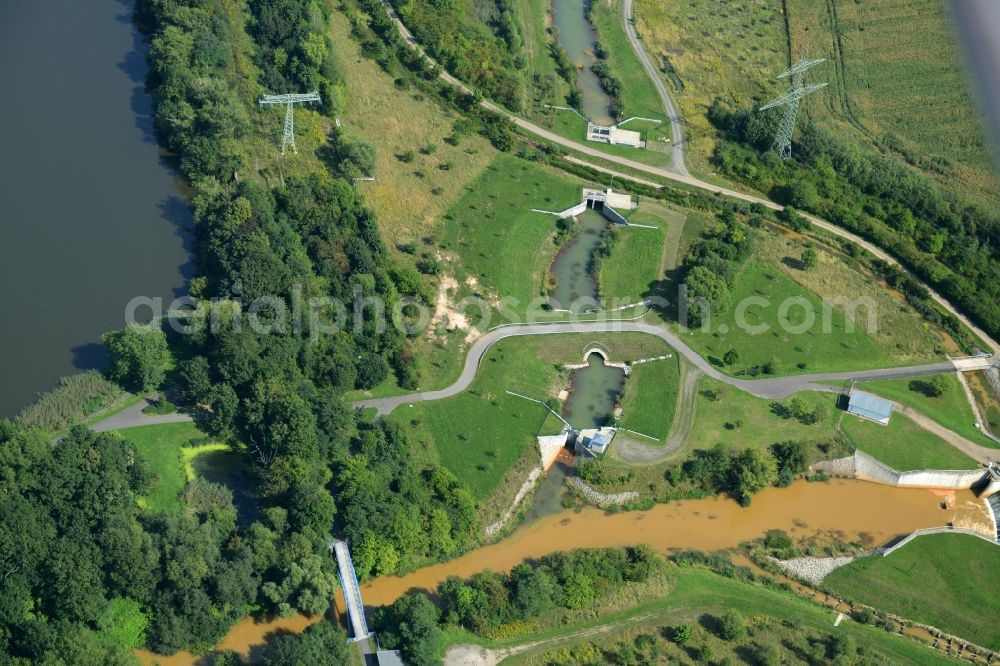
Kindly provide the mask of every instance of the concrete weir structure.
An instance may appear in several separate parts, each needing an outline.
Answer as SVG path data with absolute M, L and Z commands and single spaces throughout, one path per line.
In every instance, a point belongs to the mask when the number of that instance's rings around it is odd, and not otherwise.
M 631 210 L 637 207 L 632 195 L 621 192 L 616 192 L 609 188 L 603 190 L 591 188 L 583 188 L 581 202 L 561 211 L 552 211 L 541 209 L 530 209 L 533 211 L 557 216 L 561 218 L 576 217 L 588 209 L 592 209 L 598 211 L 613 224 L 624 226 L 629 226 L 629 221 L 617 210 Z
M 645 148 L 645 143 L 642 139 L 642 134 L 637 131 L 625 130 L 616 125 L 604 126 L 588 122 L 587 135 L 587 140 L 615 145 L 624 145 L 637 148 Z

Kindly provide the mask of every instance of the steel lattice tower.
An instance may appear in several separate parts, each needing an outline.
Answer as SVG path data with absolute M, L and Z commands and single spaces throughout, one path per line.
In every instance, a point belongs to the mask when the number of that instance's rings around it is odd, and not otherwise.
M 827 83 L 804 85 L 804 72 L 808 69 L 825 61 L 825 59 L 808 60 L 804 55 L 793 67 L 776 77 L 778 79 L 791 77 L 792 83 L 790 91 L 784 95 L 762 106 L 759 110 L 762 111 L 779 106 L 786 106 L 785 111 L 775 137 L 774 145 L 778 152 L 781 159 L 786 160 L 791 157 L 791 140 L 796 118 L 799 102 L 802 98 L 826 86 Z
M 293 108 L 295 103 L 316 102 L 321 103 L 321 99 L 317 91 L 312 93 L 298 94 L 266 95 L 258 100 L 259 106 L 274 104 L 281 104 L 286 106 L 286 110 L 283 133 L 281 143 L 281 153 L 283 156 L 290 145 L 293 152 L 297 152 L 294 137 L 294 115 Z

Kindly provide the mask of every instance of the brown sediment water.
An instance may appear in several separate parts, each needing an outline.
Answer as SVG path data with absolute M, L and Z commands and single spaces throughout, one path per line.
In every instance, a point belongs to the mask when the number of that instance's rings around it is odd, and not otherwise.
M 285 618 L 255 619 L 251 617 L 246 617 L 236 623 L 214 650 L 206 655 L 195 655 L 187 651 L 181 651 L 169 656 L 157 654 L 147 650 L 133 650 L 143 666 L 198 666 L 212 663 L 213 656 L 226 651 L 235 651 L 245 659 L 254 661 L 255 651 L 263 646 L 270 636 L 282 633 L 300 634 L 308 627 L 320 621 L 334 621 L 343 627 L 341 608 L 344 608 L 342 595 L 338 592 L 330 612 L 325 615 L 309 616 L 298 614 Z
M 381 577 L 362 585 L 362 595 L 367 606 L 387 604 L 411 589 L 430 590 L 450 575 L 465 577 L 485 569 L 504 571 L 527 559 L 572 548 L 623 546 L 645 543 L 661 551 L 680 549 L 720 550 L 763 535 L 768 529 L 782 529 L 795 537 L 833 537 L 847 541 L 860 540 L 875 547 L 916 529 L 944 525 L 965 514 L 976 500 L 970 491 L 955 491 L 952 503 L 938 493 L 920 489 L 905 489 L 857 481 L 835 480 L 825 483 L 798 482 L 785 489 L 769 488 L 754 496 L 751 506 L 743 508 L 729 498 L 711 498 L 659 504 L 649 511 L 609 514 L 594 508 L 563 512 L 527 525 L 499 543 L 477 549 L 452 561 L 423 568 L 403 577 Z
M 649 510 L 609 514 L 594 508 L 562 511 L 527 524 L 502 541 L 470 552 L 449 562 L 428 566 L 401 577 L 381 577 L 364 584 L 361 591 L 367 608 L 390 603 L 409 590 L 432 590 L 448 576 L 466 577 L 487 568 L 503 572 L 524 561 L 558 551 L 584 547 L 626 546 L 645 543 L 662 552 L 681 549 L 721 550 L 761 536 L 769 529 L 781 529 L 798 538 L 857 540 L 874 547 L 920 528 L 976 523 L 979 502 L 970 491 L 933 491 L 892 487 L 859 481 L 834 480 L 824 483 L 797 482 L 786 488 L 769 488 L 754 496 L 751 506 L 743 508 L 727 497 L 680 501 L 658 505 Z M 294 617 L 281 626 L 243 619 L 218 647 L 248 654 L 274 630 L 300 631 L 314 620 Z M 193 656 L 179 654 L 167 659 L 139 652 L 143 664 L 152 665 L 154 656 L 165 666 L 189 666 L 197 663 Z

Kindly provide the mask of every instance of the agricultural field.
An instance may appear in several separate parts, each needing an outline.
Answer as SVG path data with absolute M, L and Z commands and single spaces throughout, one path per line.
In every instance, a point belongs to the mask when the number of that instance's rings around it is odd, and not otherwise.
M 635 11 L 638 31 L 653 56 L 667 55 L 684 88 L 673 90 L 689 130 L 687 155 L 694 171 L 705 175 L 713 171 L 708 161 L 717 139 L 704 113 L 716 96 L 735 107 L 750 108 L 785 93 L 787 80 L 774 78 L 808 49 L 809 57 L 828 59 L 809 73 L 806 80 L 830 84 L 803 102 L 800 112 L 842 140 L 893 154 L 926 173 L 973 204 L 995 205 L 1000 197 L 988 144 L 946 5 L 935 0 L 889 0 L 864 4 L 849 0 L 763 0 L 752 3 L 721 3 L 714 0 L 685 0 L 667 3 L 637 0 Z
M 558 411 L 560 391 L 568 388 L 568 373 L 559 367 L 563 364 L 580 363 L 586 351 L 596 345 L 604 349 L 612 361 L 631 360 L 670 353 L 669 347 L 659 339 L 648 335 L 627 333 L 599 335 L 574 334 L 553 336 L 545 335 L 505 339 L 495 344 L 486 355 L 471 387 L 460 395 L 434 402 L 416 403 L 398 408 L 390 417 L 407 429 L 428 460 L 440 462 L 467 483 L 479 502 L 487 502 L 500 490 L 500 506 L 506 507 L 527 471 L 512 481 L 506 477 L 512 468 L 529 469 L 539 461 L 535 435 L 552 430 L 548 411 L 540 404 L 507 394 L 508 389 L 541 401 L 552 400 Z M 528 465 L 518 465 L 523 458 Z
M 977 468 L 979 463 L 931 432 L 925 430 L 903 414 L 893 414 L 887 426 L 844 413 L 838 429 L 845 434 L 852 445 L 898 471 L 933 469 L 955 470 Z
M 863 650 L 865 654 L 894 663 L 936 664 L 942 662 L 942 656 L 915 642 L 857 622 L 844 622 L 834 628 L 829 611 L 787 592 L 738 581 L 699 568 L 671 567 L 667 570 L 673 579 L 671 589 L 660 598 L 608 616 L 571 623 L 557 629 L 532 634 L 531 643 L 504 661 L 519 666 L 540 666 L 555 663 L 616 663 L 613 655 L 630 654 L 640 659 L 639 663 L 661 663 L 643 655 L 643 651 L 656 650 L 665 663 L 730 662 L 774 658 L 776 664 L 799 659 L 806 654 L 815 654 L 821 663 L 839 649 Z M 737 611 L 746 622 L 746 630 L 738 637 L 724 639 L 720 633 L 718 617 L 731 610 Z M 680 625 L 690 625 L 691 637 L 682 645 L 669 639 Z M 463 631 L 448 642 L 467 642 L 471 636 Z M 490 647 L 511 647 L 511 643 L 498 643 Z
M 824 579 L 824 584 L 839 595 L 923 623 L 929 624 L 994 650 L 1000 649 L 1000 625 L 995 621 L 1000 613 L 1000 599 L 996 594 L 996 582 L 1000 576 L 1000 548 L 975 537 L 956 534 L 939 534 L 917 538 L 885 558 L 876 556 L 862 558 L 834 571 Z
M 810 118 L 833 130 L 844 139 L 880 144 L 972 201 L 985 206 L 1000 203 L 1000 192 L 983 123 L 973 95 L 948 5 L 934 0 L 881 0 L 862 4 L 848 0 L 787 0 L 790 49 L 794 60 L 807 47 L 811 57 L 827 57 L 828 63 L 811 78 L 830 83 L 808 107 Z
M 628 216 L 630 223 L 652 226 L 656 228 L 618 228 L 618 239 L 610 256 L 603 260 L 599 277 L 600 293 L 604 301 L 627 303 L 636 302 L 656 291 L 665 271 L 675 269 L 678 262 L 678 249 L 687 216 L 686 212 L 667 208 L 657 203 L 644 202 Z
M 936 380 L 944 383 L 944 392 L 940 395 L 932 395 L 933 391 L 928 391 L 928 377 L 877 381 L 863 384 L 860 388 L 908 406 L 922 413 L 941 425 L 977 444 L 989 447 L 999 447 L 998 443 L 984 435 L 976 426 L 977 420 L 964 390 L 956 376 L 947 373 Z
M 457 115 L 416 91 L 402 89 L 372 60 L 363 56 L 357 43 L 351 38 L 349 22 L 341 12 L 333 12 L 331 19 L 333 43 L 350 94 L 341 121 L 348 136 L 364 138 L 374 144 L 377 154 L 375 180 L 359 184 L 369 205 L 378 215 L 381 231 L 396 261 L 407 257 L 398 251 L 399 245 L 439 233 L 441 228 L 441 216 L 453 202 L 462 196 L 467 185 L 476 178 L 497 155 L 487 140 L 475 134 L 463 137 L 455 146 L 444 140 L 451 135 Z
M 674 420 L 681 377 L 680 360 L 675 353 L 672 358 L 635 365 L 625 383 L 619 402 L 622 411 L 619 426 L 649 436 L 660 442 L 664 441 L 669 433 Z

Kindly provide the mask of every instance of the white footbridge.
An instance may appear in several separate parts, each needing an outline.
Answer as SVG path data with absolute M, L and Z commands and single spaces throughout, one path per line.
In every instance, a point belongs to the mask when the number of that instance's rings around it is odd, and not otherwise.
M 349 624 L 353 641 L 363 641 L 372 635 L 367 626 L 360 589 L 355 570 L 350 555 L 347 543 L 341 540 L 335 540 L 331 546 L 337 561 L 339 578 L 343 592 Z

